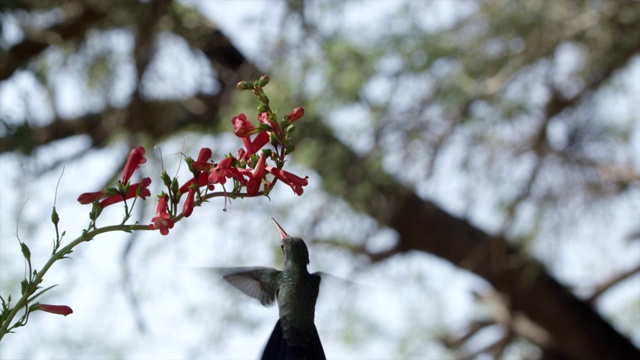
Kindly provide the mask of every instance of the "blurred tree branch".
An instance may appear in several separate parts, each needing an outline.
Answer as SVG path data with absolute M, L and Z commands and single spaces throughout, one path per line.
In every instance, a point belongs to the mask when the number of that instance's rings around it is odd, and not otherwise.
M 375 153 L 360 155 L 337 137 L 318 115 L 312 115 L 299 130 L 304 138 L 307 157 L 302 159 L 322 176 L 324 190 L 345 200 L 352 208 L 377 220 L 380 226 L 395 230 L 400 236 L 395 246 L 383 252 L 369 253 L 362 247 L 352 247 L 353 252 L 366 254 L 372 262 L 379 262 L 402 253 L 417 251 L 435 255 L 488 281 L 498 291 L 510 331 L 535 343 L 551 358 L 572 359 L 639 358 L 640 351 L 599 314 L 590 304 L 592 299 L 581 300 L 556 280 L 543 264 L 517 246 L 505 235 L 492 235 L 461 217 L 453 215 L 434 202 L 419 196 L 415 190 L 383 170 L 381 156 Z M 238 80 L 256 75 L 259 69 L 244 56 L 225 35 L 197 14 L 195 24 L 184 21 L 186 10 L 176 3 L 153 2 L 137 4 L 146 11 L 130 11 L 138 35 L 134 54 L 138 83 L 132 99 L 126 109 L 111 109 L 70 119 L 55 118 L 51 123 L 38 127 L 25 123 L 11 127 L 6 135 L 0 139 L 0 153 L 17 150 L 28 153 L 39 146 L 80 134 L 89 136 L 92 148 L 105 146 L 109 139 L 124 129 L 130 134 L 145 134 L 157 140 L 192 126 L 206 130 L 218 121 L 220 109 L 230 101 L 229 91 Z M 603 172 L 603 167 L 569 146 L 563 149 L 553 149 L 548 142 L 549 124 L 559 116 L 590 100 L 590 96 L 639 54 L 640 34 L 637 30 L 639 6 L 632 3 L 602 2 L 617 8 L 599 13 L 610 26 L 602 33 L 615 41 L 592 44 L 594 22 L 590 10 L 559 28 L 554 22 L 540 26 L 535 18 L 520 29 L 528 46 L 524 51 L 483 60 L 473 53 L 467 55 L 464 78 L 477 78 L 478 84 L 445 112 L 446 129 L 437 135 L 429 161 L 432 168 L 442 146 L 457 129 L 469 122 L 473 105 L 481 101 L 494 102 L 526 67 L 531 67 L 554 52 L 564 42 L 584 43 L 592 53 L 581 90 L 568 95 L 559 85 L 549 82 L 551 90 L 535 133 L 521 148 L 535 153 L 537 162 L 521 191 L 507 207 L 507 217 L 513 217 L 519 203 L 531 197 L 531 189 L 546 158 L 560 154 L 563 158 Z M 154 54 L 154 37 L 161 27 L 168 27 L 162 20 L 170 20 L 172 30 L 208 59 L 216 73 L 221 90 L 214 94 L 200 93 L 187 99 L 162 101 L 147 99 L 139 92 L 140 81 Z M 60 23 L 42 31 L 54 32 L 65 41 L 80 42 L 89 28 L 108 18 L 106 12 L 77 5 L 85 16 L 73 16 L 72 12 Z M 9 61 L 0 64 L 0 79 L 8 79 L 18 68 L 24 68 L 52 42 L 40 40 L 40 36 L 28 36 L 8 51 Z M 459 82 L 441 86 L 424 95 L 415 111 L 417 115 L 433 100 L 451 96 L 453 90 L 460 92 Z M 513 325 L 517 317 L 543 329 L 549 337 L 542 340 Z M 499 357 L 513 337 L 510 333 L 482 351 Z M 461 43 L 442 48 L 442 58 L 459 58 L 469 44 Z M 632 171 L 630 176 L 614 177 L 612 181 L 627 181 L 627 185 L 638 182 L 638 175 Z M 486 2 L 483 7 L 499 9 L 505 2 Z M 399 116 L 389 109 L 387 116 Z M 455 29 L 462 29 L 468 24 L 462 23 Z M 477 329 L 488 325 L 479 322 Z
M 579 299 L 550 275 L 541 263 L 509 244 L 508 238 L 491 236 L 463 219 L 451 215 L 432 202 L 422 199 L 410 189 L 394 181 L 393 177 L 382 173 L 374 161 L 359 157 L 349 148 L 335 138 L 332 132 L 319 121 L 314 121 L 302 131 L 309 140 L 323 145 L 314 147 L 313 158 L 309 165 L 323 176 L 325 187 L 329 192 L 344 199 L 357 210 L 367 213 L 378 221 L 381 227 L 387 226 L 399 233 L 399 240 L 394 248 L 379 254 L 368 254 L 373 261 L 380 261 L 394 255 L 412 251 L 421 251 L 435 255 L 480 276 L 492 284 L 505 297 L 511 311 L 519 311 L 550 333 L 554 340 L 545 351 L 562 353 L 567 359 L 632 358 L 640 354 L 627 338 L 619 333 L 586 302 Z M 368 191 L 352 191 L 362 179 L 367 179 Z
M 6 124 L 6 135 L 0 137 L 0 153 L 18 150 L 27 154 L 37 147 L 70 137 L 85 134 L 90 138 L 92 147 L 104 147 L 110 138 L 124 129 L 131 134 L 146 133 L 154 139 L 161 139 L 191 126 L 208 128 L 215 125 L 220 108 L 230 101 L 230 92 L 235 89 L 235 84 L 242 79 L 258 76 L 258 71 L 253 65 L 246 65 L 246 60 L 223 33 L 200 15 L 196 17 L 198 26 L 194 29 L 182 25 L 185 10 L 177 5 L 168 9 L 168 1 L 155 1 L 147 5 L 152 8 L 148 12 L 131 9 L 131 13 L 139 17 L 133 21 L 132 25 L 141 27 L 136 31 L 143 37 L 137 37 L 134 55 L 136 65 L 138 82 L 131 100 L 125 109 L 114 109 L 108 108 L 98 113 L 88 114 L 72 119 L 55 118 L 48 124 L 35 126 L 26 121 L 21 124 Z M 177 22 L 176 29 L 179 35 L 183 35 L 203 53 L 220 76 L 219 83 L 222 89 L 214 94 L 199 93 L 190 98 L 171 101 L 147 99 L 140 94 L 140 80 L 154 54 L 153 45 L 157 31 L 153 29 L 158 20 L 169 11 L 173 21 Z M 39 53 L 20 50 L 21 44 L 12 47 L 9 52 L 23 55 L 11 55 L 21 60 L 12 61 L 25 66 Z M 99 16 L 87 17 L 80 16 L 85 27 L 98 26 L 95 22 L 106 17 L 104 13 Z M 74 28 L 68 32 L 74 36 L 74 41 L 80 41 L 86 33 Z M 14 66 L 11 71 L 7 68 L 8 77 L 18 68 Z M 42 43 L 40 51 L 51 44 Z M 84 6 L 75 4 L 83 9 Z M 76 7 L 71 7 L 77 12 Z
M 56 24 L 44 29 L 28 28 L 24 38 L 20 43 L 14 45 L 3 55 L 3 59 L 0 62 L 0 81 L 7 79 L 15 73 L 18 69 L 26 67 L 34 58 L 50 46 L 54 44 L 59 45 L 65 42 L 69 42 L 76 43 L 82 40 L 86 33 L 96 25 L 96 23 L 105 18 L 105 12 L 96 9 L 87 4 L 79 2 L 69 2 L 61 6 L 64 19 Z M 24 10 L 31 11 L 38 9 L 37 3 L 26 1 L 22 4 L 25 5 Z
M 623 272 L 615 276 L 597 287 L 594 292 L 586 301 L 593 304 L 597 299 L 607 291 L 624 281 L 640 273 L 640 264 L 638 266 Z

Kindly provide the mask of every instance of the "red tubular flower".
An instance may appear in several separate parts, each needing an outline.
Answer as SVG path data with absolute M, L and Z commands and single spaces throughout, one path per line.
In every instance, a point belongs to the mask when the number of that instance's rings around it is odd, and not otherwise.
M 197 187 L 199 188 L 203 186 L 208 185 L 209 190 L 213 190 L 214 186 L 213 185 L 209 185 L 208 180 L 208 173 L 204 172 L 198 175 L 197 182 Z M 179 189 L 180 193 L 183 194 L 188 192 L 190 188 L 190 185 L 195 183 L 195 182 L 194 178 L 191 178 L 191 179 L 184 183 Z
M 256 178 L 262 179 L 264 176 L 266 158 L 267 156 L 265 152 L 262 152 L 256 165 L 253 172 L 253 177 Z
M 266 167 L 266 169 L 269 173 L 273 174 L 276 178 L 290 186 L 294 192 L 298 195 L 302 195 L 303 191 L 304 191 L 303 186 L 308 185 L 308 176 L 301 178 L 295 175 L 284 170 L 280 169 L 270 166 Z
M 193 177 L 186 182 L 179 188 L 179 192 L 182 194 L 187 193 L 190 189 L 190 185 L 191 185 L 195 183 L 195 179 Z
M 238 161 L 242 161 L 242 160 L 244 157 L 246 152 L 244 148 L 239 148 L 236 154 L 236 159 L 238 159 Z
M 234 134 L 239 137 L 244 138 L 256 133 L 258 131 L 253 124 L 246 118 L 245 114 L 241 113 L 239 115 L 232 118 L 231 122 L 234 128 Z
M 38 304 L 36 308 L 36 309 L 55 314 L 59 314 L 65 316 L 66 316 L 73 313 L 73 311 L 69 306 L 61 305 L 60 305 Z
M 103 198 L 105 195 L 103 191 L 100 191 L 96 192 L 84 193 L 79 196 L 77 200 L 80 204 L 90 204 L 99 199 Z
M 253 140 L 251 146 L 252 144 L 253 153 L 249 154 L 251 155 L 257 152 L 269 142 L 269 136 L 268 132 L 264 131 L 257 135 L 255 139 Z
M 269 141 L 269 133 L 266 131 L 262 131 L 255 137 L 253 141 L 244 141 L 249 138 L 243 138 L 243 142 L 247 151 L 243 153 L 243 158 L 237 160 L 246 160 L 252 155 L 256 153 L 264 147 Z
M 144 157 L 145 149 L 141 146 L 131 150 L 123 171 L 121 181 L 124 185 L 128 182 L 135 171 L 142 164 L 146 162 L 146 158 Z
M 255 196 L 258 192 L 264 176 L 266 156 L 265 152 L 261 153 L 261 154 L 257 164 L 250 175 L 250 180 L 248 181 L 246 186 L 247 190 L 247 194 L 251 196 Z
M 183 213 L 184 217 L 189 217 L 192 213 L 194 208 L 195 202 L 195 189 L 194 187 L 190 187 L 187 197 L 187 198 L 183 206 Z
M 197 160 L 199 162 L 205 162 L 209 160 L 211 158 L 212 154 L 212 150 L 209 148 L 202 148 L 201 150 L 200 148 L 199 154 Z
M 192 169 L 198 171 L 209 171 L 213 166 L 213 164 L 209 162 L 192 162 L 191 165 Z
M 130 185 L 127 192 L 124 196 L 121 194 L 117 194 L 105 197 L 107 195 L 104 190 L 96 192 L 82 193 L 77 200 L 82 204 L 89 204 L 97 200 L 104 198 L 100 203 L 103 208 L 107 206 L 136 196 L 136 192 L 141 183 L 143 187 L 141 190 L 140 195 L 143 199 L 151 195 L 149 190 L 147 188 L 151 182 L 151 178 L 145 178 L 139 183 Z M 144 157 L 145 149 L 141 146 L 131 150 L 122 173 L 121 182 L 123 184 L 127 184 L 136 169 L 140 167 L 140 165 L 146 162 L 146 158 Z
M 124 195 L 120 194 L 109 196 L 104 199 L 99 203 L 102 208 L 135 197 L 139 187 L 142 187 L 139 194 L 140 198 L 145 199 L 149 196 L 152 196 L 148 187 L 151 183 L 151 179 L 148 177 L 142 179 L 140 183 L 131 184 L 128 189 L 127 193 Z
M 238 157 L 236 158 L 240 161 L 248 159 L 251 154 L 256 153 L 253 150 L 252 142 L 250 138 L 251 137 L 246 137 L 242 138 L 243 145 L 246 150 L 242 152 L 242 157 Z
M 291 111 L 287 118 L 292 123 L 296 121 L 304 116 L 304 109 L 301 107 L 297 107 Z
M 169 233 L 169 229 L 173 228 L 174 223 L 171 219 L 170 215 L 167 210 L 167 206 L 168 196 L 164 195 L 159 198 L 159 202 L 157 208 L 156 216 L 152 219 L 152 223 L 148 226 L 153 230 L 160 230 L 161 235 L 166 235 Z
M 232 158 L 225 158 L 219 162 L 217 166 L 209 171 L 209 175 L 208 177 L 209 183 L 214 184 L 218 183 L 221 184 L 225 184 L 227 178 L 233 177 L 237 179 L 240 183 L 244 185 L 246 184 L 246 180 L 238 169 L 234 167 L 230 167 L 234 159 Z
M 192 163 L 191 165 L 194 170 L 203 171 L 207 171 L 214 165 L 208 162 L 212 155 L 212 150 L 209 148 L 202 148 L 199 153 L 197 160 Z

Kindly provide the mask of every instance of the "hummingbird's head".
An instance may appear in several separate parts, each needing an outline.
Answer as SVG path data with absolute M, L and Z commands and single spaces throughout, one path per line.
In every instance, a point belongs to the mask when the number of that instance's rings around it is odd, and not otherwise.
M 290 262 L 297 265 L 305 265 L 309 264 L 309 255 L 307 247 L 303 240 L 303 239 L 295 237 L 286 237 L 281 240 L 281 246 L 285 259 L 285 263 Z
M 309 264 L 309 255 L 307 247 L 302 238 L 292 237 L 288 235 L 276 221 L 272 217 L 272 220 L 279 232 L 281 237 L 281 246 L 285 260 L 285 263 L 292 263 L 298 265 L 305 265 Z

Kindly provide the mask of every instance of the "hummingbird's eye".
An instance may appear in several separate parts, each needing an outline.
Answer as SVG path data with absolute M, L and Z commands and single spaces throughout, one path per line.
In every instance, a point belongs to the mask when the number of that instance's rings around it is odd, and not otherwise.
M 284 253 L 284 245 L 281 244 L 281 248 L 283 253 Z

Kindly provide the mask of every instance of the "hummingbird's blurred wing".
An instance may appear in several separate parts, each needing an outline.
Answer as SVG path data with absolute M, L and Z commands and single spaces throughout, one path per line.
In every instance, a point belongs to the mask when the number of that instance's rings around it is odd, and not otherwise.
M 282 272 L 275 269 L 266 267 L 238 267 L 236 268 L 226 268 L 222 270 L 223 278 L 233 286 L 247 295 L 259 300 L 262 305 L 267 306 L 272 304 L 275 300 L 279 276 Z

